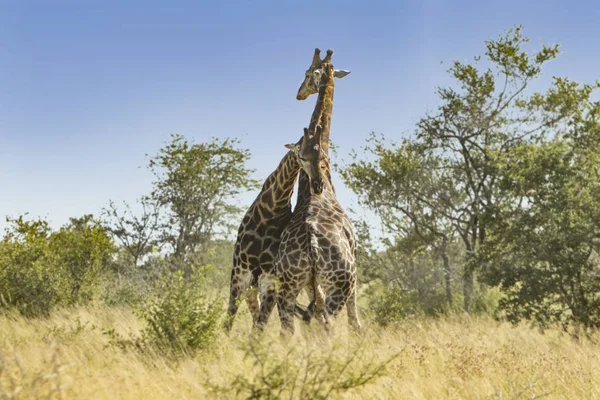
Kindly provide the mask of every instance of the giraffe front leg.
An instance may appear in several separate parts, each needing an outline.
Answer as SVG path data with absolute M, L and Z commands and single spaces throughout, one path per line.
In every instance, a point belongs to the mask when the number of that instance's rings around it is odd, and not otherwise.
M 342 288 L 334 288 L 332 291 L 328 292 L 325 302 L 326 311 L 330 315 L 335 319 L 343 307 L 345 303 L 348 296 Z
M 259 291 L 257 287 L 252 287 L 246 291 L 246 297 L 245 295 L 247 305 L 252 316 L 253 322 L 253 326 L 256 325 L 259 314 L 260 305 L 259 300 Z
M 295 314 L 306 323 L 309 324 L 314 314 L 315 308 L 315 294 L 314 290 L 313 285 L 310 284 L 305 287 L 305 292 L 309 300 L 309 304 L 305 308 L 301 306 L 296 302 L 295 310 Z
M 328 316 L 325 303 L 326 295 L 321 286 L 315 284 L 312 291 L 313 299 L 311 303 L 312 309 L 312 315 L 315 315 L 318 322 L 328 331 L 330 322 Z
M 230 289 L 230 296 L 228 310 L 228 316 L 224 323 L 225 332 L 230 332 L 237 312 L 239 308 L 240 300 L 249 283 L 249 273 L 241 270 L 239 266 L 232 270 Z
M 349 325 L 353 331 L 358 332 L 361 330 L 361 325 L 358 317 L 357 306 L 357 289 L 355 283 L 351 289 L 351 292 L 347 301 L 347 307 L 348 321 Z
M 297 285 L 282 284 L 277 296 L 277 302 L 281 325 L 281 337 L 289 337 L 293 336 L 295 330 L 294 323 L 294 312 L 296 303 L 296 299 L 300 290 Z
M 273 277 L 267 274 L 263 274 L 260 278 L 259 282 L 260 294 L 260 307 L 254 328 L 259 331 L 263 331 L 269 319 L 276 302 L 277 291 L 276 288 L 276 283 Z

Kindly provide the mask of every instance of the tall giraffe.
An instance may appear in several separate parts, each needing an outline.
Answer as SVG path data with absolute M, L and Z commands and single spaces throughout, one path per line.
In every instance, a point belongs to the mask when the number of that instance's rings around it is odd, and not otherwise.
M 238 235 L 234 250 L 230 290 L 230 298 L 228 310 L 229 317 L 225 323 L 225 329 L 230 330 L 242 296 L 246 294 L 245 298 L 255 323 L 257 319 L 259 307 L 258 294 L 256 290 L 263 271 L 272 272 L 274 265 L 274 260 L 280 241 L 281 233 L 292 217 L 291 198 L 293 190 L 299 171 L 306 175 L 302 168 L 298 155 L 291 151 L 281 160 L 278 167 L 266 180 L 261 191 L 246 213 L 238 230 Z M 315 49 L 314 60 L 306 75 L 310 76 L 321 64 L 319 49 Z M 307 154 L 315 150 L 307 147 L 309 142 L 301 140 L 294 145 L 285 145 L 289 149 L 302 149 L 305 142 L 304 150 Z M 310 320 L 311 314 L 297 305 L 296 312 L 306 321 Z M 317 92 L 319 86 L 317 81 L 315 90 L 306 92 L 305 98 Z M 335 76 L 342 77 L 349 73 L 344 71 L 337 71 Z M 309 297 L 313 297 L 308 289 Z
M 275 171 L 271 173 L 264 183 L 262 189 L 255 200 L 247 211 L 239 227 L 237 239 L 234 247 L 233 262 L 230 285 L 230 298 L 228 310 L 228 317 L 225 322 L 226 331 L 230 331 L 239 306 L 239 302 L 244 294 L 255 324 L 258 316 L 259 306 L 257 287 L 260 277 L 265 271 L 270 273 L 273 269 L 275 257 L 280 241 L 281 232 L 291 219 L 292 215 L 291 204 L 291 198 L 298 174 L 302 167 L 297 151 L 288 151 L 279 164 Z M 310 146 L 307 128 L 303 136 L 296 144 L 285 145 L 289 149 L 301 149 L 304 153 L 309 154 L 318 151 Z M 298 305 L 296 310 L 306 320 L 311 317 Z M 309 170 L 308 174 L 319 180 L 318 176 Z
M 304 100 L 317 86 L 319 95 L 311 120 L 309 131 L 311 143 L 318 152 L 309 159 L 302 157 L 309 165 L 302 169 L 309 174 L 300 173 L 298 201 L 289 225 L 284 229 L 275 262 L 275 275 L 269 277 L 270 283 L 262 288 L 262 301 L 257 326 L 262 328 L 268 319 L 273 307 L 276 284 L 272 281 L 277 281 L 277 300 L 282 328 L 282 334 L 294 332 L 293 318 L 290 321 L 290 302 L 295 305 L 295 300 L 301 289 L 306 286 L 312 287 L 315 295 L 317 315 L 328 314 L 336 317 L 343 305 L 347 305 L 349 323 L 353 329 L 360 329 L 356 305 L 356 290 L 355 243 L 352 225 L 345 212 L 336 199 L 329 166 L 329 138 L 334 89 L 334 77 L 348 75 L 347 71 L 335 71 L 331 62 L 333 51 L 328 50 L 326 57 L 315 66 L 315 58 L 297 95 L 297 99 Z M 297 147 L 292 150 L 302 156 L 302 149 Z M 314 179 L 315 174 L 320 174 L 323 179 Z

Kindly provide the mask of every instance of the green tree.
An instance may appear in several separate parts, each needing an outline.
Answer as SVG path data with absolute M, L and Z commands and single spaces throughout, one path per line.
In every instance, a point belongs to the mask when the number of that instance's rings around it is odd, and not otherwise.
M 548 92 L 530 94 L 527 90 L 531 83 L 540 76 L 543 65 L 558 55 L 558 46 L 544 47 L 531 54 L 524 49 L 528 39 L 522 35 L 521 27 L 515 27 L 497 38 L 486 41 L 485 61 L 488 68 L 480 68 L 481 57 L 476 57 L 472 63 L 455 62 L 448 71 L 457 83 L 455 87 L 437 89 L 440 104 L 436 111 L 428 114 L 418 122 L 414 138 L 386 148 L 383 137 L 366 148 L 367 154 L 374 156 L 372 160 L 355 161 L 347 166 L 344 175 L 345 179 L 367 206 L 382 214 L 389 213 L 401 220 L 408 219 L 423 231 L 427 230 L 439 237 L 455 232 L 463 243 L 466 258 L 463 263 L 463 293 L 465 310 L 471 310 L 474 287 L 474 267 L 480 268 L 485 272 L 487 265 L 474 263 L 477 250 L 487 237 L 487 226 L 496 216 L 497 205 L 509 203 L 511 194 L 498 184 L 503 174 L 501 168 L 514 149 L 524 143 L 536 142 L 554 133 L 579 111 L 578 104 L 589 97 L 589 86 L 571 85 L 568 80 L 556 78 Z
M 172 141 L 164 147 L 149 161 L 148 166 L 155 175 L 156 179 L 151 195 L 152 199 L 165 208 L 168 215 L 166 227 L 162 232 L 162 240 L 171 246 L 175 259 L 184 259 L 189 253 L 201 250 L 217 235 L 230 232 L 233 220 L 242 211 L 232 202 L 239 193 L 258 187 L 258 181 L 249 178 L 254 171 L 245 167 L 250 155 L 249 150 L 238 148 L 239 140 L 229 138 L 222 140 L 215 138 L 210 142 L 197 144 L 192 143 L 180 135 L 172 135 Z
M 50 235 L 48 257 L 65 275 L 64 284 L 68 287 L 66 295 L 68 303 L 73 304 L 89 301 L 93 296 L 98 285 L 100 276 L 109 268 L 115 249 L 114 245 L 108 233 L 98 220 L 91 215 L 85 215 L 79 218 L 71 218 L 69 223 Z
M 7 218 L 7 225 L 4 237 L 0 243 L 0 307 L 14 307 L 27 316 L 46 315 L 60 300 L 59 283 L 63 273 L 53 264 L 48 262 L 47 257 L 51 230 L 45 220 L 27 221 L 21 216 L 17 218 Z
M 72 305 L 90 300 L 94 294 L 99 282 L 99 277 L 108 267 L 112 261 L 114 245 L 104 229 L 90 214 L 79 218 L 74 218 L 58 231 L 52 232 L 46 221 L 40 220 L 27 221 L 21 216 L 15 219 L 7 219 L 8 225 L 6 232 L 0 244 L 0 307 L 15 307 L 23 314 L 28 316 L 47 315 L 56 305 Z
M 448 252 L 448 248 L 454 237 L 454 227 L 451 220 L 442 210 L 454 202 L 454 198 L 460 195 L 454 186 L 443 179 L 439 173 L 442 169 L 440 159 L 434 155 L 424 151 L 425 147 L 413 141 L 404 140 L 401 146 L 387 143 L 384 137 L 372 134 L 365 149 L 369 153 L 375 156 L 377 161 L 357 161 L 341 169 L 342 177 L 352 190 L 359 195 L 359 203 L 377 212 L 386 230 L 392 232 L 396 239 L 391 241 L 385 241 L 388 249 L 395 253 L 399 251 L 407 256 L 404 260 L 413 260 L 412 255 L 426 251 L 435 258 L 441 258 L 445 285 L 445 293 L 448 304 L 452 304 L 452 275 Z M 357 153 L 353 153 L 353 158 L 358 159 Z M 414 263 L 409 269 L 415 269 Z M 377 268 L 382 271 L 386 269 Z
M 159 243 L 158 235 L 160 230 L 165 228 L 160 219 L 160 207 L 158 203 L 147 197 L 143 197 L 139 202 L 141 209 L 140 215 L 136 215 L 128 204 L 124 202 L 125 211 L 120 211 L 114 202 L 110 200 L 108 208 L 104 209 L 104 214 L 108 219 L 108 224 L 107 229 L 120 243 L 125 250 L 133 259 L 133 266 L 137 266 L 143 257 L 154 249 Z
M 506 165 L 502 187 L 511 193 L 514 200 L 498 210 L 498 218 L 490 225 L 489 238 L 481 251 L 481 259 L 490 266 L 485 275 L 489 283 L 499 285 L 507 295 L 500 304 L 511 320 L 516 321 L 523 317 L 535 320 L 543 326 L 557 322 L 566 327 L 574 323 L 589 327 L 600 327 L 600 187 L 600 125 L 597 117 L 600 110 L 600 103 L 581 102 L 582 113 L 577 113 L 562 133 L 549 142 L 538 144 L 524 144 L 514 149 Z

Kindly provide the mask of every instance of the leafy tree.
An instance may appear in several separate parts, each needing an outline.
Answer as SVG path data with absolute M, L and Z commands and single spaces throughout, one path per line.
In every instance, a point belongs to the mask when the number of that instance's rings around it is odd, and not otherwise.
M 56 305 L 70 305 L 90 300 L 99 282 L 100 274 L 110 265 L 114 246 L 107 234 L 97 221 L 89 214 L 80 218 L 72 218 L 70 222 L 58 231 L 52 232 L 46 221 L 40 220 L 27 221 L 21 216 L 15 219 L 7 219 L 8 225 L 5 235 L 0 243 L 0 307 L 15 307 L 26 316 L 47 315 Z
M 98 284 L 100 275 L 108 269 L 115 249 L 114 244 L 105 229 L 100 222 L 94 219 L 92 215 L 85 215 L 79 218 L 71 218 L 69 223 L 50 235 L 49 242 L 49 258 L 54 263 L 66 274 L 64 282 L 68 288 L 67 301 L 72 304 L 83 302 L 91 299 Z
M 360 203 L 376 211 L 381 218 L 384 227 L 398 238 L 395 242 L 387 240 L 385 245 L 396 252 L 404 247 L 409 260 L 412 254 L 420 253 L 426 250 L 440 256 L 443 262 L 443 270 L 447 303 L 452 304 L 452 290 L 451 286 L 452 276 L 448 253 L 448 245 L 453 241 L 454 227 L 444 213 L 438 211 L 452 201 L 453 196 L 457 196 L 456 189 L 442 180 L 438 173 L 440 169 L 440 159 L 423 151 L 425 147 L 405 139 L 400 147 L 393 143 L 389 148 L 383 136 L 377 136 L 372 134 L 366 151 L 376 156 L 377 162 L 359 161 L 341 169 L 342 176 L 346 182 L 359 196 Z M 418 188 L 420 196 L 417 201 L 414 197 Z
M 515 27 L 497 38 L 486 41 L 485 61 L 489 67 L 480 69 L 481 57 L 476 57 L 472 63 L 455 62 L 448 71 L 457 83 L 456 87 L 437 89 L 440 104 L 436 111 L 428 114 L 418 122 L 414 138 L 386 148 L 384 139 L 374 138 L 373 144 L 366 147 L 366 153 L 374 156 L 374 160 L 355 161 L 346 167 L 344 178 L 365 204 L 384 216 L 391 215 L 399 221 L 409 220 L 415 228 L 439 238 L 450 237 L 454 232 L 462 242 L 466 256 L 463 266 L 463 285 L 464 307 L 468 312 L 473 304 L 474 274 L 475 265 L 485 271 L 487 266 L 474 263 L 477 248 L 486 241 L 488 225 L 495 217 L 496 206 L 510 202 L 510 194 L 499 185 L 503 172 L 501 168 L 514 149 L 524 143 L 535 142 L 553 133 L 578 111 L 578 104 L 590 95 L 588 86 L 571 85 L 568 80 L 556 78 L 549 92 L 528 94 L 527 90 L 533 80 L 540 76 L 543 65 L 558 55 L 558 46 L 543 46 L 537 52 L 529 53 L 523 49 L 529 40 L 522 35 L 521 27 Z
M 501 183 L 503 188 L 511 193 L 514 200 L 498 210 L 498 217 L 490 227 L 490 236 L 481 253 L 481 259 L 490 265 L 485 277 L 489 283 L 500 285 L 507 295 L 500 303 L 511 320 L 516 321 L 523 317 L 535 320 L 543 326 L 559 322 L 565 327 L 574 323 L 589 327 L 600 327 L 600 206 L 600 175 L 598 169 L 600 162 L 600 126 L 597 119 L 600 104 L 582 102 L 582 112 L 575 115 L 565 132 L 549 142 L 538 144 L 524 144 L 515 149 L 507 161 L 506 173 Z
M 160 207 L 158 203 L 147 197 L 143 197 L 139 202 L 141 206 L 141 213 L 139 216 L 134 213 L 129 205 L 124 202 L 125 211 L 121 212 L 112 200 L 104 211 L 105 216 L 109 219 L 109 225 L 107 228 L 114 237 L 118 239 L 122 246 L 133 259 L 133 266 L 137 266 L 143 257 L 160 244 L 158 236 L 159 230 L 164 228 L 160 218 Z
M 4 237 L 0 243 L 0 307 L 15 307 L 25 316 L 46 315 L 54 305 L 60 301 L 59 284 L 61 272 L 57 267 L 47 261 L 50 230 L 46 221 L 27 221 L 21 215 L 18 219 L 7 218 L 7 226 Z
M 222 140 L 215 138 L 210 142 L 197 144 L 192 143 L 180 135 L 172 135 L 172 141 L 164 147 L 149 161 L 148 166 L 156 176 L 151 198 L 166 209 L 168 222 L 162 232 L 162 240 L 171 246 L 176 259 L 183 259 L 191 252 L 201 250 L 218 234 L 224 234 L 230 232 L 233 218 L 239 215 L 240 210 L 233 202 L 234 197 L 242 192 L 258 187 L 258 181 L 249 178 L 254 171 L 245 166 L 250 156 L 249 150 L 238 148 L 239 140 L 229 138 Z

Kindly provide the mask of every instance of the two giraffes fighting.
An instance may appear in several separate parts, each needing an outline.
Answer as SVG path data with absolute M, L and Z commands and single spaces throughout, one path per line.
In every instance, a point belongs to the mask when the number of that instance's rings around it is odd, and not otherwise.
M 241 300 L 245 298 L 253 319 L 253 328 L 259 331 L 263 330 L 275 305 L 278 306 L 282 335 L 289 336 L 294 333 L 294 315 L 298 315 L 308 322 L 313 316 L 327 327 L 346 304 L 350 327 L 355 330 L 361 329 L 357 313 L 356 294 L 357 280 L 355 260 L 355 240 L 351 222 L 336 198 L 329 163 L 329 139 L 334 90 L 334 78 L 344 78 L 350 71 L 335 70 L 331 62 L 333 51 L 329 50 L 321 61 L 319 49 L 315 49 L 313 59 L 297 94 L 297 100 L 304 100 L 318 92 L 318 99 L 309 124 L 298 143 L 285 145 L 289 151 L 280 162 L 277 168 L 265 181 L 261 191 L 246 213 L 240 225 L 234 250 L 228 316 L 225 326 L 230 331 Z M 312 303 L 305 309 L 296 304 L 296 299 L 304 288 Z M 297 203 L 292 213 L 291 199 L 297 179 L 298 183 Z

